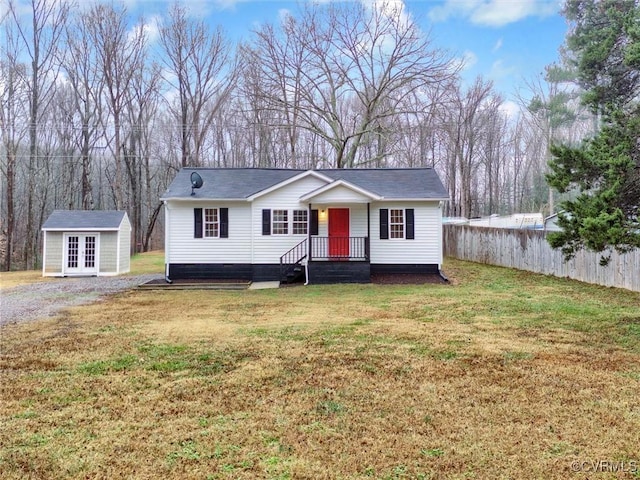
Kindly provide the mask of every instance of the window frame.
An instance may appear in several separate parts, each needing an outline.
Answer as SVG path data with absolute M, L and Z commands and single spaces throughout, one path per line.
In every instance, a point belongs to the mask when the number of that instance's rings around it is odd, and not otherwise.
M 307 209 L 293 209 L 291 217 L 291 235 L 307 235 L 309 230 L 309 215 Z M 296 219 L 297 214 L 302 216 L 303 219 Z M 295 231 L 300 228 L 303 231 Z
M 203 208 L 202 228 L 203 238 L 220 238 L 220 209 L 216 207 L 217 208 Z M 208 219 L 209 215 L 211 215 L 213 219 Z
M 289 235 L 289 209 L 271 209 L 271 234 L 277 236 L 285 236 Z
M 399 241 L 400 240 L 416 240 L 415 226 L 416 220 L 415 207 L 404 207 L 402 208 L 379 208 L 379 239 L 384 241 L 389 240 Z M 396 212 L 403 211 L 402 221 L 402 225 Z M 392 213 L 396 213 L 394 218 L 394 222 L 391 222 Z M 394 231 L 393 236 L 391 232 L 393 226 Z M 398 235 L 402 230 L 402 236 Z
M 193 209 L 194 215 L 194 226 L 193 239 L 225 239 L 229 238 L 229 207 L 196 207 Z M 207 230 L 207 234 L 205 236 L 205 230 Z M 207 220 L 205 226 L 205 217 Z
M 405 208 L 397 208 L 391 209 L 390 207 L 388 215 L 388 240 L 402 240 L 406 239 L 406 213 Z M 394 219 L 394 212 L 399 212 L 400 212 L 400 217 L 398 221 L 397 213 Z M 400 233 L 400 236 L 397 234 Z

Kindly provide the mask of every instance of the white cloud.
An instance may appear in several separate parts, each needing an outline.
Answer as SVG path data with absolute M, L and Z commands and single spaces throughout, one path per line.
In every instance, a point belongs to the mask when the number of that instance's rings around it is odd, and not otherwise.
M 501 49 L 501 48 L 503 44 L 503 40 L 501 37 L 495 44 L 493 48 L 492 47 L 492 52 L 494 53 Z
M 465 17 L 471 14 L 481 0 L 461 0 L 457 1 L 453 0 L 446 0 L 443 4 L 435 7 L 430 10 L 428 14 L 429 18 L 434 22 L 442 22 L 448 20 L 449 18 L 458 16 Z
M 499 111 L 501 111 L 506 117 L 510 119 L 514 119 L 518 117 L 520 113 L 521 109 L 519 105 L 515 102 L 508 100 L 502 103 L 499 107 Z
M 291 12 L 289 9 L 283 8 L 278 11 L 278 17 L 281 22 L 285 22 L 288 18 L 292 16 Z
M 236 1 L 231 1 L 221 0 L 216 2 L 212 2 L 207 0 L 180 0 L 179 3 L 185 8 L 187 16 L 197 19 L 203 20 L 211 14 L 215 7 L 220 10 L 235 8 Z M 167 2 L 168 7 L 172 2 Z
M 478 61 L 478 57 L 477 56 L 474 52 L 466 50 L 463 54 L 461 61 L 460 59 L 462 70 L 467 70 L 471 69 L 474 65 L 476 65 Z
M 460 17 L 467 18 L 472 24 L 494 27 L 498 27 L 516 22 L 530 16 L 543 17 L 552 15 L 560 10 L 559 0 L 445 0 L 444 4 L 434 7 L 429 13 L 430 19 L 435 22 L 444 21 L 452 17 Z
M 160 36 L 160 30 L 162 22 L 162 18 L 158 15 L 154 15 L 148 18 L 144 18 L 144 23 L 142 27 L 147 39 L 148 43 L 153 44 L 157 42 Z
M 153 44 L 157 42 L 160 36 L 160 30 L 162 19 L 159 15 L 151 15 L 153 16 L 139 18 L 137 23 L 129 30 L 128 37 L 129 41 L 133 41 L 138 35 L 143 34 L 148 45 L 149 44 Z
M 411 17 L 406 8 L 404 0 L 360 0 L 361 3 L 367 8 L 374 10 L 387 17 L 394 22 L 398 22 L 398 25 L 405 27 L 409 26 L 411 23 Z
M 208 3 L 215 3 L 216 7 L 219 9 L 223 10 L 234 9 L 239 2 L 240 4 L 240 0 L 215 0 L 214 2 L 210 2 L 206 0 L 201 2 L 201 3 L 205 5 Z
M 512 66 L 505 65 L 502 60 L 496 60 L 492 65 L 490 70 L 487 76 L 490 79 L 496 81 L 509 77 L 517 73 L 517 69 Z

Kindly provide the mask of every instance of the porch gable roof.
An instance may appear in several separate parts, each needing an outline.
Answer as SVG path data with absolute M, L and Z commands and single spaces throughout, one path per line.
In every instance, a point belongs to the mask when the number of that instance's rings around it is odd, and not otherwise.
M 356 197 L 346 200 L 349 202 L 360 201 L 364 203 L 374 200 L 382 200 L 383 197 L 351 183 L 343 179 L 338 179 L 314 190 L 300 197 L 300 200 L 304 202 L 319 203 L 326 203 L 326 200 L 322 198 L 325 194 L 335 192 L 336 190 L 343 189 L 350 191 Z M 332 198 L 327 201 L 332 202 L 339 201 L 338 199 Z
M 248 197 L 247 200 L 252 201 L 255 199 L 279 189 L 285 186 L 300 180 L 309 176 L 312 176 L 326 182 L 331 182 L 331 178 L 328 177 L 314 170 L 307 170 L 284 181 L 278 183 L 255 194 Z

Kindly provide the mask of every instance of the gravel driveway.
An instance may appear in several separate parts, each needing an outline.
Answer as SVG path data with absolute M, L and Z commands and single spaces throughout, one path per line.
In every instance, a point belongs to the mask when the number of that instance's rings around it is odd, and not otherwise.
M 69 307 L 93 302 L 106 295 L 127 290 L 150 280 L 161 277 L 157 274 L 149 274 L 136 276 L 64 278 L 56 279 L 4 289 L 0 291 L 0 325 L 17 323 L 55 315 L 60 311 Z

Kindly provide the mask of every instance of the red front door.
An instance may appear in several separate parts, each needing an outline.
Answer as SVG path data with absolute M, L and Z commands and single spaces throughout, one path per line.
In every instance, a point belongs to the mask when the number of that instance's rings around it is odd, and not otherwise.
M 329 242 L 329 257 L 349 257 L 349 227 L 350 221 L 348 208 L 329 208 L 328 230 Z

